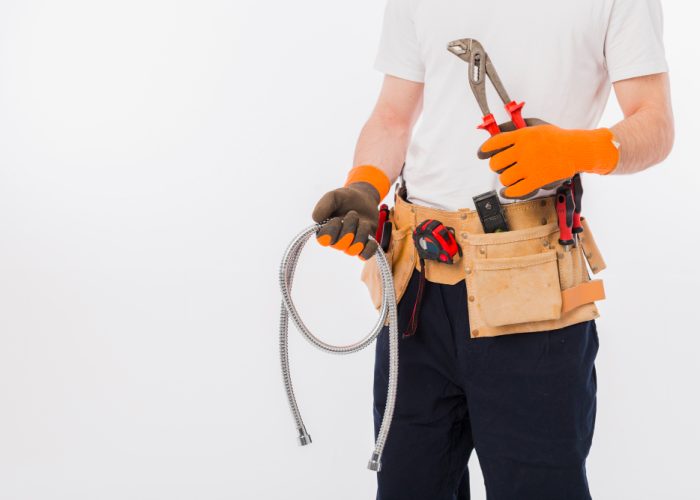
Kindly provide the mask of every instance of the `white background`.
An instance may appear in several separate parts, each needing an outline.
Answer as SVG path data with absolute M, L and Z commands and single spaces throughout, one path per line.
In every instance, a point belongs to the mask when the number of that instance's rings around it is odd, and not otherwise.
M 372 447 L 371 389 L 373 352 L 342 358 L 317 353 L 292 330 L 291 357 L 301 406 L 315 445 L 299 449 L 281 385 L 277 358 L 278 262 L 286 243 L 310 222 L 310 210 L 320 194 L 340 184 L 350 166 L 356 136 L 372 107 L 382 76 L 371 70 L 384 2 L 267 1 L 22 1 L 0 0 L 0 500 L 283 499 L 372 499 L 376 477 L 364 469 Z M 689 12 L 692 2 L 665 1 L 667 50 L 671 67 L 678 133 L 674 154 L 663 165 L 636 176 L 587 180 L 586 211 L 610 267 L 604 274 L 610 299 L 601 305 L 597 435 L 589 462 L 590 485 L 596 500 L 699 499 L 698 312 L 698 134 L 696 18 Z M 360 262 L 311 245 L 300 267 L 295 296 L 311 327 L 333 342 L 349 341 L 367 332 L 376 314 L 358 277 Z M 477 461 L 472 461 L 474 499 L 485 498 Z M 610 125 L 620 118 L 613 101 L 602 123 Z

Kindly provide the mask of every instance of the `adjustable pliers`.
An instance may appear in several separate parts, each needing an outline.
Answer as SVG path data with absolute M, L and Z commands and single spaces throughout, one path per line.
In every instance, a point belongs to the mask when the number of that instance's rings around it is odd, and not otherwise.
M 483 122 L 478 128 L 486 130 L 493 136 L 499 133 L 500 129 L 494 116 L 490 110 L 486 96 L 486 76 L 490 79 L 512 121 L 516 128 L 523 128 L 527 126 L 522 116 L 523 102 L 519 103 L 510 99 L 489 57 L 480 42 L 474 39 L 468 38 L 450 42 L 447 49 L 469 64 L 468 78 L 471 89 L 483 114 Z
M 483 121 L 477 128 L 487 130 L 493 137 L 501 132 L 499 125 L 489 107 L 486 95 L 486 76 L 490 79 L 516 129 L 526 128 L 527 124 L 522 116 L 523 102 L 518 103 L 510 98 L 488 55 L 479 41 L 469 38 L 452 41 L 448 45 L 448 50 L 469 64 L 468 73 L 469 84 L 483 114 Z M 579 174 L 563 184 L 557 182 L 543 187 L 543 189 L 552 189 L 559 186 L 556 197 L 556 209 L 560 231 L 560 244 L 566 249 L 576 242 L 578 236 L 583 230 L 580 219 L 581 198 L 583 191 Z M 527 198 L 534 196 L 537 191 L 522 197 Z

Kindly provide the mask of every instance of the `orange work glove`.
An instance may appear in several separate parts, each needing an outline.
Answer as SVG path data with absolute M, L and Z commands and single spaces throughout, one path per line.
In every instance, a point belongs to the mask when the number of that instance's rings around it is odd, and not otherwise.
M 490 169 L 500 174 L 499 180 L 505 187 L 501 194 L 507 198 L 524 198 L 541 188 L 570 178 L 579 173 L 585 172 L 605 175 L 611 172 L 618 164 L 619 154 L 612 132 L 605 128 L 593 130 L 567 130 L 539 121 L 539 125 L 503 132 L 490 138 L 479 148 L 478 155 L 480 159 L 490 159 Z
M 368 260 L 377 251 L 377 242 L 369 240 L 369 236 L 374 236 L 377 229 L 379 214 L 378 205 L 389 192 L 391 182 L 385 173 L 377 167 L 367 165 L 353 168 L 349 173 L 344 187 L 326 193 L 315 206 L 312 217 L 316 223 L 324 223 L 317 233 L 317 241 L 324 246 L 330 246 L 352 256 L 358 256 L 362 260 Z

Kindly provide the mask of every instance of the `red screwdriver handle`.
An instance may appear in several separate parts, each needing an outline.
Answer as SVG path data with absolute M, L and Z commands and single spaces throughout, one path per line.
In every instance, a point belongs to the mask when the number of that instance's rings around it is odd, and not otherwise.
M 379 216 L 377 228 L 375 235 L 375 239 L 385 253 L 386 251 L 387 253 L 391 237 L 391 227 L 392 225 L 389 219 L 390 211 L 387 204 L 382 204 L 379 209 Z
M 522 109 L 525 103 L 524 102 L 518 103 L 516 101 L 512 101 L 504 106 L 516 128 L 518 129 L 527 127 L 526 123 L 522 116 Z
M 388 218 L 389 213 L 389 209 L 387 204 L 382 204 L 379 208 L 379 215 L 377 229 L 375 235 L 375 239 L 377 242 L 381 242 L 384 225 Z
M 573 245 L 574 243 L 572 228 L 573 224 L 574 202 L 571 193 L 571 189 L 567 186 L 562 186 L 557 190 L 556 199 L 556 209 L 560 234 L 559 243 L 563 246 Z

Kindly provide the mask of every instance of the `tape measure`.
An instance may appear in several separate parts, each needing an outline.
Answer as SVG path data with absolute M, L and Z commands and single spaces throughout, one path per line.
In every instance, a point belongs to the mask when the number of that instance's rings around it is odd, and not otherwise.
M 431 260 L 445 263 L 452 264 L 457 255 L 461 256 L 462 252 L 460 247 L 456 240 L 454 233 L 454 229 L 444 226 L 439 220 L 429 219 L 420 223 L 413 232 L 413 239 L 419 255 L 422 260 Z

